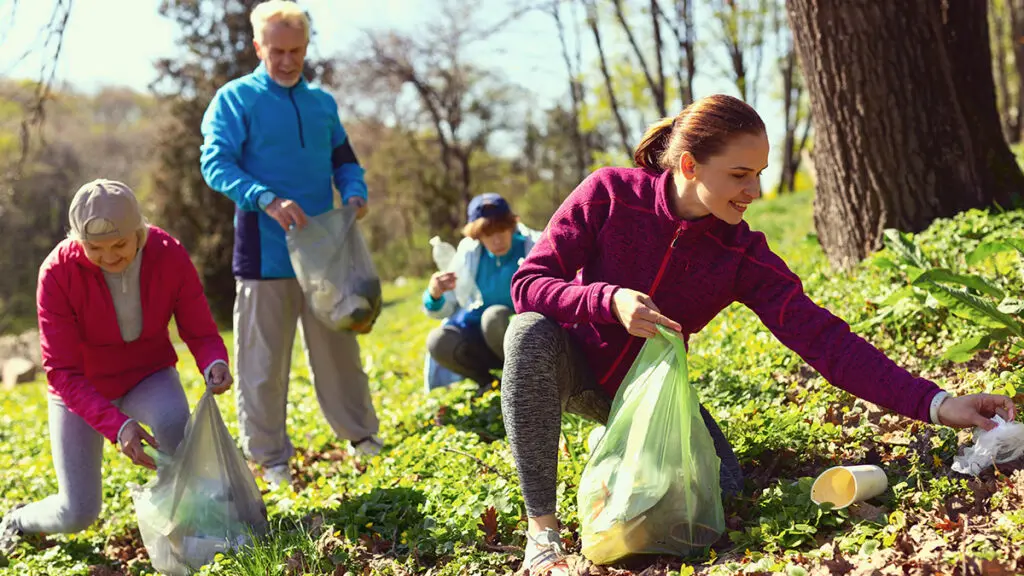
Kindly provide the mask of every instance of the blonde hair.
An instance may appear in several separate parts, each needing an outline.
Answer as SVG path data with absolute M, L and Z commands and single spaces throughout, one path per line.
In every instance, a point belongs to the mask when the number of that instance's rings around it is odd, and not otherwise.
M 281 22 L 290 27 L 302 29 L 308 42 L 310 35 L 310 26 L 308 17 L 303 9 L 294 2 L 287 0 L 268 0 L 257 5 L 250 14 L 250 20 L 254 35 L 258 41 L 262 41 L 262 35 L 267 26 L 276 22 Z

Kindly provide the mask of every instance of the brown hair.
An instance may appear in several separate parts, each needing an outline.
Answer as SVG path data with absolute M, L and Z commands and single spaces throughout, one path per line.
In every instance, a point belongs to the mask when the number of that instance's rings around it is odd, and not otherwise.
M 462 230 L 464 236 L 478 241 L 482 236 L 487 236 L 493 234 L 515 229 L 519 221 L 519 217 L 511 212 L 494 218 L 481 217 L 465 225 Z
M 697 161 L 702 163 L 723 150 L 734 137 L 741 135 L 758 135 L 767 133 L 762 119 L 752 107 L 739 99 L 728 95 L 716 94 L 699 99 L 687 106 L 675 118 L 667 117 L 649 126 L 641 141 L 634 150 L 634 161 L 637 166 L 650 169 L 671 170 L 677 168 L 683 153 L 689 151 Z

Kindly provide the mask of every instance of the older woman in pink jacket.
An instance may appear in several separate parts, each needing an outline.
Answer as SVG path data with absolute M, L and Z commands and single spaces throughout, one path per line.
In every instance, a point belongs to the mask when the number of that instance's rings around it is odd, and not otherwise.
M 13 509 L 0 521 L 0 554 L 9 554 L 24 533 L 69 533 L 84 530 L 98 518 L 102 504 L 101 471 L 103 438 L 115 444 L 135 464 L 154 469 L 154 462 L 144 451 L 144 443 L 172 454 L 183 436 L 190 410 L 176 370 L 177 356 L 167 328 L 172 317 L 213 393 L 224 393 L 232 384 L 226 348 L 217 330 L 196 271 L 184 247 L 166 232 L 145 222 L 133 191 L 123 183 L 98 179 L 79 188 L 69 210 L 70 236 L 54 249 L 41 266 L 38 279 L 37 304 L 43 362 L 49 385 L 49 426 L 52 456 L 60 492 L 38 502 Z

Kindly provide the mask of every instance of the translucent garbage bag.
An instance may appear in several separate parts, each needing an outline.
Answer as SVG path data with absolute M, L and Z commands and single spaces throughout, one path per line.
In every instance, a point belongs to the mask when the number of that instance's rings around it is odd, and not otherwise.
M 370 332 L 380 312 L 382 304 L 381 284 L 368 249 L 356 222 L 356 211 L 354 207 L 345 206 L 308 219 L 304 229 L 288 231 L 286 237 L 290 258 L 298 280 L 315 316 L 324 324 L 334 330 L 347 330 L 364 334 Z
M 955 457 L 952 470 L 959 473 L 977 476 L 986 469 L 994 465 L 1012 461 L 1024 456 L 1024 424 L 1014 421 L 1007 422 L 1001 417 L 997 415 L 992 419 L 997 425 L 992 431 L 986 431 L 981 428 L 977 428 L 974 435 L 974 444 L 965 449 L 963 453 Z
M 157 477 L 144 486 L 130 485 L 142 539 L 155 569 L 170 576 L 184 576 L 210 562 L 216 554 L 248 544 L 252 538 L 264 534 L 267 524 L 267 511 L 254 479 L 225 425 L 213 396 L 207 391 L 200 400 L 187 425 L 184 438 L 173 456 L 157 453 Z
M 458 250 L 436 236 L 430 239 L 432 250 L 432 257 L 439 272 L 454 272 L 456 277 L 456 285 L 453 291 L 456 300 L 460 308 L 470 310 L 482 305 L 482 295 L 477 286 L 471 270 L 468 252 L 477 248 L 469 242 L 461 243 Z
M 659 326 L 660 336 L 647 340 L 615 397 L 606 429 L 595 446 L 583 472 L 577 496 L 578 511 L 581 521 L 582 553 L 595 564 L 607 564 L 635 554 L 663 554 L 685 556 L 701 552 L 718 540 L 725 529 L 724 516 L 719 478 L 720 464 L 712 439 L 701 416 L 698 396 L 688 380 L 685 348 L 681 339 Z

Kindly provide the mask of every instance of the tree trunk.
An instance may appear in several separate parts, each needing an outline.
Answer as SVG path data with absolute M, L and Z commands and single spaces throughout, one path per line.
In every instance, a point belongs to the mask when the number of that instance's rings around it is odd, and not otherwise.
M 990 40 L 987 15 L 987 3 L 979 1 L 948 1 L 944 18 L 945 42 L 951 65 L 951 72 L 960 107 L 970 131 L 975 159 L 985 197 L 1009 208 L 1012 197 L 1024 191 L 1024 177 L 1003 136 L 996 100 L 991 64 Z
M 1010 14 L 1010 22 L 1011 44 L 1013 48 L 1015 67 L 1017 72 L 1018 86 L 1016 97 L 1016 118 L 1017 140 L 1024 140 L 1024 0 L 1007 0 Z
M 987 127 L 968 124 L 973 119 L 995 116 L 987 36 L 979 43 L 974 19 L 980 10 L 983 21 L 985 2 L 962 2 L 973 7 L 969 19 L 951 18 L 948 24 L 960 50 L 971 52 L 954 65 L 948 56 L 941 0 L 788 0 L 787 6 L 795 43 L 811 102 L 815 131 L 814 161 L 819 189 L 815 199 L 815 224 L 823 249 L 833 266 L 848 268 L 877 248 L 882 231 L 891 227 L 906 231 L 921 231 L 937 218 L 946 217 L 969 208 L 992 205 L 996 194 L 983 186 L 988 178 L 978 163 L 980 153 L 991 153 L 994 161 L 1001 159 L 1002 135 L 994 143 Z M 985 74 L 972 74 L 981 86 L 958 80 L 964 89 L 978 89 L 980 94 L 961 105 L 952 73 L 965 74 L 968 60 L 976 64 L 983 57 Z M 977 107 L 965 116 L 965 105 Z
M 797 114 L 799 102 L 793 102 L 794 92 L 793 87 L 796 62 L 795 54 L 790 46 L 789 51 L 781 61 L 782 65 L 783 97 L 783 113 L 785 132 L 783 144 L 783 151 L 782 168 L 777 193 L 781 193 L 794 188 L 795 174 L 793 168 L 794 146 L 796 137 L 795 133 L 797 128 Z
M 998 107 L 1004 138 L 1011 143 L 1019 140 L 1019 130 L 1015 130 L 1015 122 L 1006 67 L 1007 54 L 1005 45 L 1008 34 L 1007 26 L 1008 14 L 996 12 L 999 6 L 994 1 L 990 1 L 990 8 L 993 27 L 992 32 L 992 41 L 995 48 L 992 65 L 996 80 L 997 98 Z

